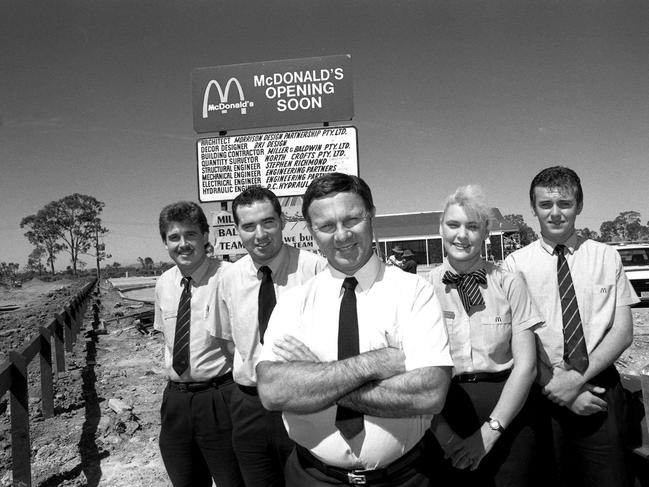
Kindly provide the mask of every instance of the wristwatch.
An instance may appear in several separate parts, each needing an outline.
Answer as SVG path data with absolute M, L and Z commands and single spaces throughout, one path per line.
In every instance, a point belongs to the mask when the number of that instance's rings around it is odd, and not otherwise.
M 501 432 L 499 433 L 504 433 L 505 431 L 504 427 L 503 427 L 498 419 L 496 419 L 489 417 L 486 422 L 492 430 L 497 431 Z

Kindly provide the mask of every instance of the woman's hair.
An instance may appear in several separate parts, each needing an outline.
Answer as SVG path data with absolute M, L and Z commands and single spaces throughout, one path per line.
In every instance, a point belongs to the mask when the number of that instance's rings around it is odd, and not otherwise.
M 486 203 L 483 189 L 479 185 L 469 184 L 458 188 L 450 195 L 447 198 L 444 207 L 442 217 L 442 222 L 444 221 L 447 209 L 450 205 L 455 204 L 463 208 L 470 218 L 474 218 L 481 223 L 485 222 L 487 229 L 489 225 L 489 220 L 492 214 L 492 209 Z

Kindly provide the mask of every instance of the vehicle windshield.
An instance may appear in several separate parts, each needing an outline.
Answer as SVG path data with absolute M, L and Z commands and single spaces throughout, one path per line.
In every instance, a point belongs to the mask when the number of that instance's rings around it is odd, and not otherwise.
M 627 267 L 630 266 L 649 266 L 649 248 L 639 248 L 635 249 L 618 249 L 622 260 L 623 266 Z

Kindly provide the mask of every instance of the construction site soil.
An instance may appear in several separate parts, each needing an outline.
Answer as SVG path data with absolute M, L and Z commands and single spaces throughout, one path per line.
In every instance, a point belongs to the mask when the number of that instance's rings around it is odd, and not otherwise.
M 87 309 L 81 333 L 72 353 L 66 355 L 67 370 L 55 379 L 55 417 L 46 419 L 41 414 L 38 359 L 29 366 L 29 382 L 32 467 L 32 485 L 42 487 L 67 486 L 154 487 L 170 485 L 158 450 L 159 409 L 166 380 L 162 367 L 163 355 L 161 334 L 152 334 L 150 327 L 142 326 L 134 315 L 152 308 L 124 299 L 102 279 L 100 283 L 99 316 L 102 325 L 96 334 L 92 326 L 94 317 L 91 304 Z M 9 349 L 20 350 L 38 331 L 38 326 L 47 326 L 87 281 L 75 280 L 44 282 L 35 278 L 14 289 L 0 288 L 0 306 L 19 305 L 17 310 L 0 313 L 0 363 L 5 360 Z M 649 308 L 633 308 L 635 335 L 634 343 L 619 359 L 617 365 L 621 372 L 635 374 L 649 362 Z M 0 398 L 0 486 L 12 485 L 10 416 L 8 398 Z

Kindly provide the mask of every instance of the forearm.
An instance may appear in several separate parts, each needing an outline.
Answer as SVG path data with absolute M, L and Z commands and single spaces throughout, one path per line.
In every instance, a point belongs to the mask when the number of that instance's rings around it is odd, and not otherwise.
M 544 386 L 551 380 L 553 374 L 551 368 L 539 359 L 537 362 L 537 366 L 536 381 L 539 385 Z
M 454 430 L 450 426 L 446 420 L 443 414 L 436 414 L 432 420 L 430 428 L 443 449 L 445 445 L 450 445 L 457 436 Z
M 631 344 L 633 340 L 633 325 L 630 307 L 625 306 L 617 308 L 613 324 L 602 340 L 589 356 L 589 365 L 587 369 L 584 373 L 584 382 L 588 382 L 614 363 L 619 357 Z
M 368 352 L 343 360 L 328 362 L 300 361 L 284 362 L 263 361 L 257 365 L 258 389 L 261 401 L 267 409 L 304 413 L 317 412 L 334 404 L 339 398 L 371 381 L 379 380 L 396 373 L 385 359 L 390 354 L 395 354 L 394 350 L 387 348 Z
M 341 405 L 369 415 L 381 417 L 399 417 L 438 413 L 443 406 L 448 388 L 451 372 L 449 367 L 425 367 L 392 377 L 387 379 L 366 384 L 348 393 L 336 402 Z
M 530 368 L 524 368 L 515 366 L 512 371 L 490 416 L 497 419 L 506 427 L 512 422 L 523 406 L 528 396 L 530 388 L 536 374 L 534 367 Z
M 497 419 L 505 426 L 510 424 L 519 412 L 527 398 L 532 383 L 536 375 L 535 338 L 532 330 L 524 330 L 513 335 L 511 343 L 514 362 L 511 372 L 502 390 L 499 398 L 490 416 Z

